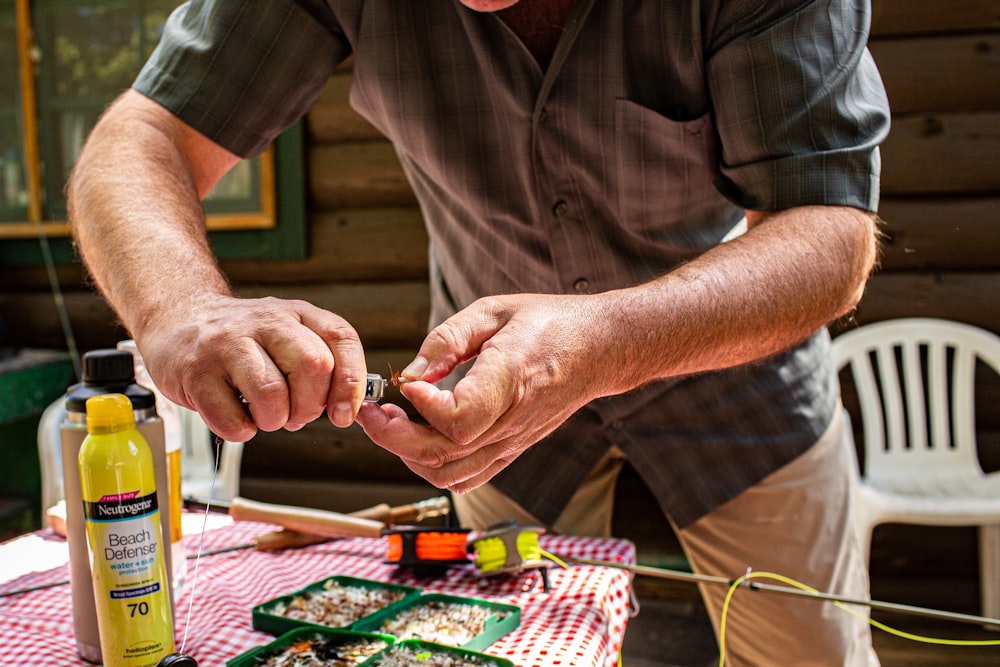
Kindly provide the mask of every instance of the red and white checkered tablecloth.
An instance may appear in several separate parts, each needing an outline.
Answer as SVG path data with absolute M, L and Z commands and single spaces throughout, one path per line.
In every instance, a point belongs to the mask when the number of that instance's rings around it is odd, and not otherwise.
M 454 566 L 436 577 L 417 577 L 408 570 L 384 563 L 385 539 L 353 538 L 293 550 L 265 552 L 248 549 L 206 555 L 199 562 L 196 581 L 194 560 L 188 560 L 187 582 L 175 610 L 175 633 L 180 650 L 190 607 L 192 617 L 183 651 L 204 667 L 223 667 L 227 661 L 250 648 L 270 642 L 274 637 L 251 628 L 252 607 L 334 574 L 419 586 L 425 591 L 481 598 L 520 606 L 521 626 L 483 651 L 512 661 L 519 667 L 615 667 L 629 616 L 630 574 L 620 569 L 574 565 L 567 569 L 553 567 L 549 572 L 551 591 L 544 592 L 539 571 L 527 571 L 517 576 L 478 579 L 473 564 Z M 70 587 L 66 583 L 68 566 L 64 539 L 45 529 L 0 545 L 0 667 L 73 667 L 90 665 L 78 657 L 73 636 Z M 580 557 L 633 564 L 635 549 L 629 541 L 542 535 L 539 540 L 543 550 L 564 557 Z M 204 533 L 204 551 L 249 543 L 256 535 L 275 529 L 272 525 L 249 522 L 232 523 L 226 516 L 221 525 Z M 34 553 L 65 554 L 57 566 L 30 556 Z M 185 536 L 185 547 L 190 555 L 198 552 L 198 534 Z M 13 578 L 2 576 L 4 571 L 23 573 Z M 25 559 L 39 563 L 36 572 Z M 12 595 L 3 594 L 27 589 L 33 590 Z

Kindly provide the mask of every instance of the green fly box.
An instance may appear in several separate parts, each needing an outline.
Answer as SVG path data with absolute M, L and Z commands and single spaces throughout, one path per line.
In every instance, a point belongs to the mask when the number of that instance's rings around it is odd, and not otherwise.
M 520 622 L 520 608 L 512 605 L 473 598 L 434 593 L 429 593 L 405 599 L 381 610 L 359 621 L 352 626 L 354 630 L 391 635 L 399 640 L 414 639 L 476 651 L 484 649 L 506 634 L 517 628 Z
M 254 607 L 252 611 L 252 624 L 255 629 L 277 635 L 302 626 L 319 626 L 344 629 L 350 629 L 358 621 L 396 603 L 418 596 L 422 590 L 416 587 L 338 575 L 323 579 L 302 589 L 265 602 Z

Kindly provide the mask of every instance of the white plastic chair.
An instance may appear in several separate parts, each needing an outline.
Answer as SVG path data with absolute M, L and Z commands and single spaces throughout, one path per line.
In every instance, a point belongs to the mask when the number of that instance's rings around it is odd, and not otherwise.
M 1000 472 L 985 474 L 978 460 L 974 400 L 977 359 L 1000 374 L 1000 338 L 988 331 L 951 321 L 922 318 L 909 318 L 872 323 L 835 337 L 832 348 L 838 369 L 849 368 L 855 381 L 862 418 L 864 452 L 859 509 L 856 519 L 868 556 L 874 527 L 886 523 L 947 526 L 978 526 L 979 537 L 982 616 L 1000 617 Z
M 240 472 L 244 442 L 224 441 L 218 456 L 218 471 L 216 475 L 216 465 L 214 437 L 198 413 L 176 405 L 178 413 L 182 434 L 182 492 L 185 498 L 195 498 L 201 500 L 230 501 L 239 494 Z

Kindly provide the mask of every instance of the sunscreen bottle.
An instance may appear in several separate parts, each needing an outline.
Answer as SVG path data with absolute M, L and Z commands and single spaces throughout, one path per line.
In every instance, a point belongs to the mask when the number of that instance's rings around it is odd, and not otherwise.
M 174 652 L 173 621 L 152 453 L 143 435 L 136 429 L 132 403 L 125 395 L 112 393 L 92 397 L 86 400 L 87 435 L 79 451 L 78 463 L 102 657 L 105 667 L 155 667 L 160 660 Z
M 156 396 L 151 390 L 136 383 L 135 362 L 130 351 L 114 349 L 91 350 L 83 355 L 83 370 L 81 382 L 70 387 L 63 401 L 63 418 L 60 427 L 61 464 L 66 502 L 66 527 L 70 561 L 69 579 L 71 587 L 74 635 L 79 655 L 89 662 L 102 663 L 87 535 L 84 521 L 79 469 L 79 453 L 87 433 L 86 401 L 94 396 L 115 393 L 127 396 L 131 402 L 136 426 L 153 452 L 158 505 L 162 509 L 160 521 L 165 545 L 171 542 L 171 522 L 166 508 L 170 505 L 165 448 L 165 421 L 156 413 Z M 171 552 L 165 549 L 164 554 L 168 563 L 168 578 L 171 574 Z

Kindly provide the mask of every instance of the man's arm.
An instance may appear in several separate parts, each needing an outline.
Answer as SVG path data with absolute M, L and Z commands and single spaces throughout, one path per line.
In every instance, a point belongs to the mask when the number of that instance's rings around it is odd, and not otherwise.
M 68 187 L 68 203 L 75 241 L 93 278 L 143 352 L 153 378 L 166 395 L 179 404 L 199 411 L 212 431 L 230 440 L 248 440 L 257 429 L 298 428 L 327 411 L 338 426 L 350 425 L 362 401 L 366 373 L 361 345 L 353 328 L 338 316 L 300 301 L 235 298 L 209 247 L 200 200 L 239 159 L 140 94 L 129 90 L 111 106 L 94 128 L 75 166 Z M 249 417 L 238 397 L 246 398 Z
M 434 329 L 403 376 L 427 381 L 405 383 L 402 391 L 428 421 L 431 429 L 412 424 L 396 406 L 365 406 L 358 418 L 374 441 L 401 456 L 411 469 L 438 486 L 464 492 L 486 482 L 528 447 L 548 434 L 580 407 L 594 398 L 622 393 L 655 380 L 722 369 L 768 357 L 795 344 L 856 306 L 876 258 L 877 232 L 873 215 L 851 208 L 815 206 L 791 209 L 768 215 L 748 212 L 750 231 L 655 280 L 638 286 L 588 296 L 516 295 L 483 298 Z M 477 361 L 453 391 L 440 391 L 430 383 L 442 378 L 459 363 L 475 356 Z
M 154 102 L 133 91 L 128 91 L 110 107 L 95 127 L 75 165 L 68 187 L 68 200 L 75 239 L 98 286 L 114 306 L 128 331 L 141 335 L 158 315 L 169 316 L 176 300 L 185 301 L 197 295 L 230 296 L 229 287 L 219 271 L 206 237 L 200 200 L 239 159 L 185 125 Z M 156 267 L 157 275 L 145 271 L 143 267 Z M 171 289 L 154 289 L 154 285 L 169 285 Z
M 759 360 L 789 348 L 832 321 L 850 312 L 858 304 L 877 256 L 877 229 L 874 215 L 849 207 L 807 206 L 774 213 L 746 211 L 749 232 L 727 243 L 717 246 L 698 259 L 645 286 L 623 290 L 622 312 L 644 314 L 634 321 L 636 331 L 655 330 L 661 334 L 648 346 L 632 335 L 626 357 L 633 359 L 622 382 L 629 383 L 628 377 L 649 380 L 721 369 Z M 660 316 L 665 318 L 659 328 L 655 327 Z

